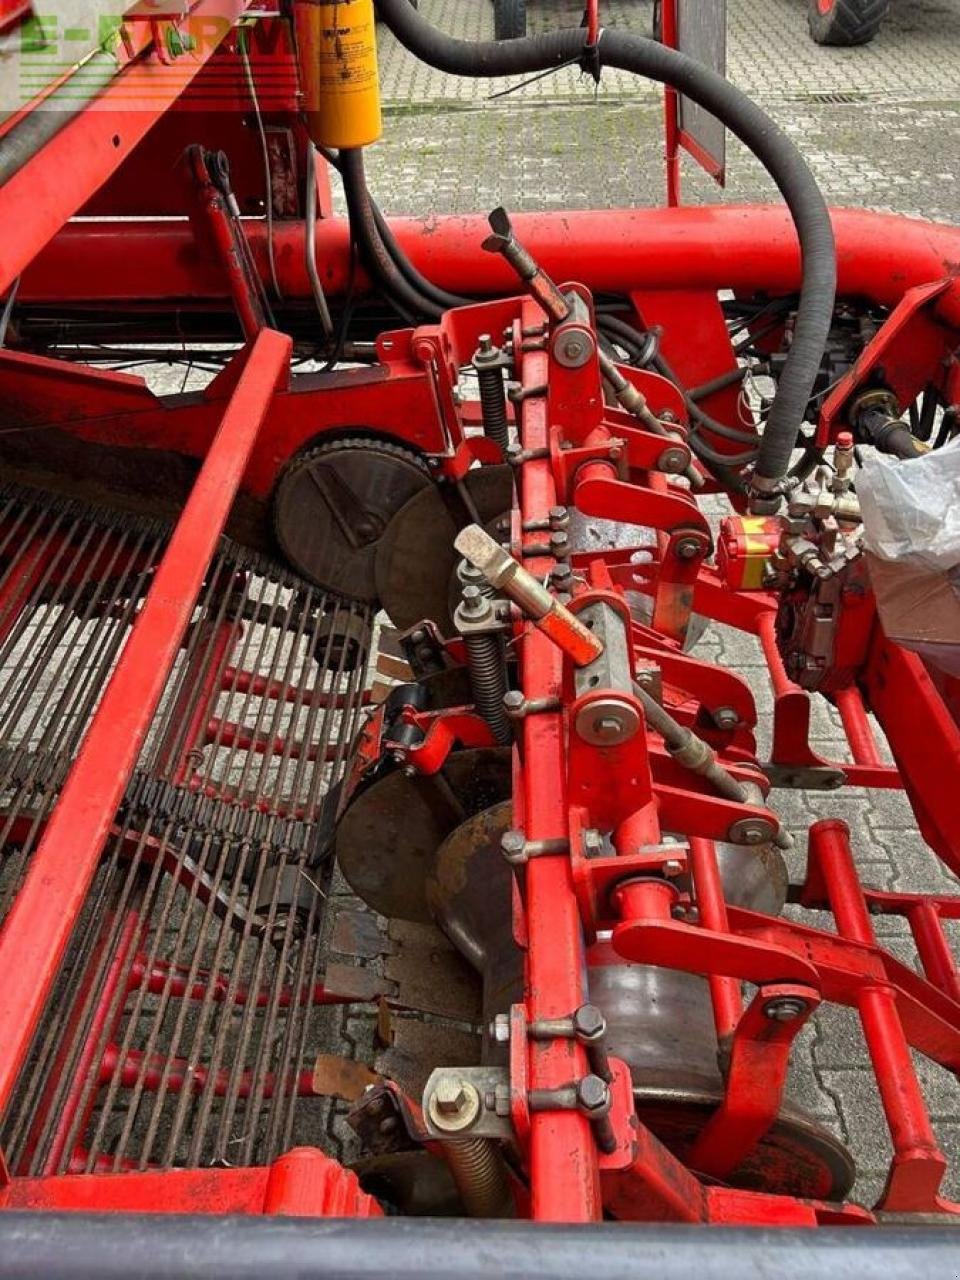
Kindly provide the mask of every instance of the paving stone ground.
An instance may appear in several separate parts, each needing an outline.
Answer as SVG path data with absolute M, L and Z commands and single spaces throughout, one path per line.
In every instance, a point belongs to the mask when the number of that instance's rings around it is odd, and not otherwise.
M 658 88 L 618 73 L 605 73 L 599 91 L 568 70 L 493 102 L 484 82 L 455 80 L 418 65 L 384 33 L 381 54 L 387 108 L 386 134 L 368 157 L 371 186 L 389 212 L 424 214 L 488 209 L 501 202 L 515 209 L 659 204 L 663 189 L 660 95 Z M 855 205 L 954 222 L 960 222 L 960 0 L 893 0 L 888 20 L 873 45 L 855 50 L 820 49 L 807 38 L 803 0 L 729 0 L 729 75 L 762 103 L 802 148 L 831 203 Z M 856 1016 L 831 1007 L 803 1032 L 795 1057 L 792 1083 L 797 1099 L 848 1143 L 858 1162 L 857 1197 L 869 1205 L 880 1192 L 890 1147 Z M 802 875 L 805 830 L 817 817 L 841 816 L 848 820 L 865 879 L 878 887 L 951 892 L 958 886 L 921 841 L 909 809 L 897 793 L 846 791 L 841 795 L 775 792 L 776 802 L 792 830 L 801 835 L 790 871 Z M 685 168 L 685 198 L 690 202 L 776 198 L 760 167 L 735 142 L 730 145 L 728 187 L 722 193 L 689 162 Z M 762 714 L 771 708 L 766 669 L 754 643 L 716 626 L 701 641 L 698 652 L 749 676 Z M 960 1165 L 960 1093 L 955 1078 L 923 1061 L 921 1068 L 939 1137 L 948 1154 Z M 492 34 L 492 7 L 487 0 L 421 0 L 421 12 L 453 34 L 475 40 Z M 529 0 L 531 30 L 576 23 L 583 8 L 578 0 Z M 604 6 L 608 22 L 650 32 L 650 0 L 614 0 Z M 816 710 L 815 746 L 828 756 L 842 752 L 840 722 L 824 702 Z M 875 923 L 887 946 L 911 964 L 916 958 L 902 922 L 881 918 Z M 352 1017 L 344 1030 L 361 1051 L 372 1035 L 368 1020 Z M 331 1132 L 343 1136 L 335 1119 Z

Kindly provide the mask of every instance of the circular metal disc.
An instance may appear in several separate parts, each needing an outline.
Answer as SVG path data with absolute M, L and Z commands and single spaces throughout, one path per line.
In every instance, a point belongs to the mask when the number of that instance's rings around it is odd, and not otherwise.
M 456 942 L 460 949 L 477 969 L 485 968 L 490 957 L 496 957 L 501 948 L 512 950 L 511 869 L 500 853 L 500 839 L 511 825 L 512 801 L 507 799 L 476 813 L 454 829 L 439 848 L 432 862 L 426 885 L 426 895 L 432 916 Z
M 432 619 L 446 636 L 451 633 L 450 586 L 459 558 L 452 543 L 459 530 L 473 520 L 455 489 L 442 490 L 432 485 L 413 496 L 391 521 L 378 545 L 375 570 L 377 593 L 394 626 L 404 631 L 423 619 Z M 484 526 L 512 507 L 512 469 L 506 465 L 489 465 L 466 472 L 463 484 Z
M 808 1116 L 784 1106 L 776 1122 L 728 1180 L 729 1185 L 746 1190 L 833 1201 L 843 1199 L 850 1190 L 855 1179 L 856 1167 L 851 1154 L 826 1128 Z M 669 1150 L 682 1160 L 721 1100 L 720 1094 L 709 1096 L 681 1090 L 634 1090 L 638 1117 Z
M 368 785 L 352 802 L 339 822 L 336 838 L 337 859 L 351 888 L 373 909 L 384 916 L 428 923 L 433 919 L 427 903 L 426 882 L 432 870 L 435 852 L 451 832 L 472 815 L 508 797 L 512 789 L 510 748 L 481 748 L 452 752 L 439 775 L 407 777 L 398 769 Z
M 274 532 L 284 556 L 299 573 L 324 588 L 347 598 L 373 603 L 377 598 L 375 564 L 377 549 L 392 519 L 417 492 L 432 486 L 424 462 L 413 452 L 390 443 L 360 437 L 334 441 L 311 448 L 294 458 L 280 478 L 273 501 Z

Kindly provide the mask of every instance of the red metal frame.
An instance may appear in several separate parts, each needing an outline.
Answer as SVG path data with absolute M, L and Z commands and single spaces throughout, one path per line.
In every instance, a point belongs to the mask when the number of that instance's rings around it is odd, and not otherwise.
M 449 312 L 437 325 L 379 334 L 376 366 L 324 375 L 291 375 L 291 339 L 267 326 L 267 300 L 291 307 L 310 298 L 298 184 L 272 230 L 280 299 L 274 299 L 263 220 L 236 222 L 199 154 L 193 153 L 195 218 L 167 222 L 174 194 L 142 199 L 142 221 L 70 222 L 77 210 L 132 213 L 134 180 L 192 136 L 188 123 L 247 4 L 239 0 L 198 0 L 177 31 L 216 18 L 215 31 L 188 60 L 164 55 L 171 19 L 127 20 L 116 78 L 0 189 L 0 294 L 20 275 L 19 305 L 166 316 L 185 309 L 239 319 L 246 345 L 200 395 L 156 397 L 142 380 L 8 347 L 0 351 L 4 429 L 26 440 L 32 466 L 62 480 L 65 465 L 45 443 L 57 433 L 82 449 L 107 444 L 120 457 L 153 450 L 199 471 L 0 937 L 0 1107 L 9 1100 L 214 552 L 238 496 L 254 500 L 263 519 L 277 480 L 292 456 L 324 434 L 362 430 L 414 446 L 449 481 L 502 455 L 476 432 L 478 405 L 460 402 L 456 370 L 470 361 L 480 334 L 511 330 L 522 397 L 517 417 L 524 454 L 512 531 L 514 550 L 541 580 L 555 564 L 541 537 L 557 504 L 653 530 L 649 546 L 574 557 L 573 611 L 604 601 L 627 626 L 633 658 L 661 669 L 664 706 L 703 736 L 734 778 L 759 786 L 760 802 L 731 801 L 681 767 L 649 729 L 615 748 L 590 745 L 569 731 L 572 716 L 604 690 L 575 696 L 570 662 L 547 632 L 513 620 L 521 691 L 549 708 L 524 720 L 514 757 L 514 827 L 568 851 L 531 858 L 514 898 L 514 930 L 525 951 L 525 998 L 511 1010 L 511 1109 L 529 1183 L 517 1206 L 534 1219 L 569 1222 L 623 1219 L 782 1226 L 872 1222 L 870 1210 L 722 1186 L 777 1117 L 795 1034 L 824 1000 L 858 1010 L 895 1152 L 879 1211 L 957 1213 L 939 1194 L 946 1162 L 934 1135 L 910 1051 L 960 1070 L 960 979 L 943 924 L 960 917 L 960 898 L 864 889 L 842 822 L 814 823 L 800 906 L 833 912 L 837 932 L 752 913 L 725 903 L 714 846 L 747 818 L 779 832 L 755 753 L 756 703 L 744 680 L 682 651 L 692 612 L 759 637 L 774 693 L 772 764 L 837 772 L 847 784 L 905 788 L 924 836 L 947 865 L 960 872 L 960 819 L 944 777 L 960 778 L 957 697 L 867 617 L 851 682 L 832 691 L 850 748 L 849 761 L 822 760 L 809 745 L 811 696 L 789 680 L 775 642 L 776 595 L 737 584 L 706 563 L 711 527 L 675 471 L 658 472 L 664 441 L 605 403 L 597 359 L 566 369 L 541 339 L 545 316 L 534 299 L 510 297 Z M 626 296 L 640 325 L 664 327 L 663 349 L 687 386 L 706 382 L 736 366 L 716 290 L 747 297 L 795 293 L 800 277 L 793 224 L 780 208 L 729 208 L 518 216 L 516 230 L 545 268 L 592 305 L 591 289 Z M 612 1060 L 612 1151 L 600 1152 L 589 1119 L 571 1109 L 530 1110 L 527 1092 L 564 1087 L 587 1072 L 587 1053 L 575 1039 L 526 1039 L 530 1022 L 565 1017 L 588 999 L 590 967 L 607 955 L 707 976 L 719 1042 L 729 1058 L 724 1097 L 683 1163 L 636 1119 L 627 1067 Z M 957 400 L 960 231 L 880 215 L 836 211 L 841 296 L 891 310 L 859 362 L 826 399 L 818 426 L 825 445 L 844 427 L 845 406 L 880 366 L 904 405 L 928 383 Z M 3 1207 L 377 1215 L 379 1208 L 340 1167 L 318 1152 L 293 1150 L 268 1169 L 120 1172 L 34 1178 L 3 1175 Z M 90 1079 L 109 1068 L 147 1088 L 184 1092 L 205 1079 L 202 1065 L 124 1051 L 112 1038 L 129 958 L 131 989 L 186 1001 L 224 985 L 220 973 L 166 968 L 140 949 L 142 922 L 133 910 L 109 922 L 115 946 L 70 1083 L 48 1167 L 102 1168 L 74 1142 Z M 504 265 L 477 251 L 487 227 L 472 217 L 396 221 L 397 240 L 437 285 L 482 297 L 517 289 Z M 216 693 L 239 680 L 223 638 L 214 665 L 194 672 L 201 691 L 180 741 L 163 744 L 179 784 L 194 786 L 190 750 L 210 737 L 259 747 L 256 733 L 214 714 Z M 438 713 L 404 712 L 423 738 L 405 754 L 408 767 L 435 774 L 456 745 L 490 745 L 490 729 L 469 706 Z M 321 215 L 315 249 L 331 300 L 343 299 L 351 274 L 347 226 Z M 267 115 L 291 133 L 289 157 L 304 155 L 288 48 L 281 31 Z M 690 462 L 684 399 L 664 378 L 624 369 L 655 412 L 676 418 L 676 449 Z M 905 916 L 922 962 L 919 975 L 884 950 L 872 932 L 871 913 Z M 0 600 L 4 628 L 47 571 L 42 547 Z M 677 103 L 667 96 L 670 203 L 679 202 Z M 320 1004 L 352 998 L 318 983 L 284 990 L 286 1002 Z M 350 784 L 381 749 L 383 721 L 372 715 Z M 242 86 L 233 60 L 222 137 L 236 136 Z M 715 417 L 738 423 L 737 396 L 726 390 L 703 402 Z M 652 596 L 651 626 L 632 621 L 623 591 Z M 793 1023 L 771 1022 L 765 1006 L 787 997 L 804 1007 Z M 258 176 L 248 148 L 239 167 L 243 197 L 256 200 Z M 885 729 L 896 765 L 884 764 L 868 713 Z M 610 833 L 608 852 L 589 857 L 584 832 Z M 310 1089 L 308 1080 L 261 1079 L 250 1087 Z M 663 871 L 668 860 L 692 876 L 692 895 Z M 223 1001 L 260 1002 L 262 991 L 222 989 Z M 254 676 L 271 698 L 289 697 L 283 683 Z M 597 3 L 587 5 L 588 42 L 600 33 Z M 665 2 L 665 36 L 675 39 L 675 5 Z M 718 728 L 713 711 L 734 709 L 735 727 Z M 690 837 L 688 847 L 664 842 L 670 831 Z M 741 981 L 758 988 L 744 1008 Z
M 672 86 L 664 85 L 665 158 L 666 162 L 666 197 L 668 207 L 678 207 L 682 201 L 681 151 L 686 150 L 707 173 L 722 185 L 724 180 L 724 166 L 722 161 L 708 152 L 681 124 L 681 95 Z M 679 38 L 678 0 L 661 0 L 661 39 L 666 46 L 676 49 L 680 47 Z

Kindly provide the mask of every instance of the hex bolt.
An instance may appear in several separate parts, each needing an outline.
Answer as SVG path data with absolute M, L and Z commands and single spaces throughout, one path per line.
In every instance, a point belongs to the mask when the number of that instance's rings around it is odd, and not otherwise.
M 740 723 L 740 718 L 737 712 L 731 707 L 724 706 L 716 709 L 713 713 L 713 719 L 716 727 L 722 730 L 727 730 L 736 728 Z
M 568 591 L 573 581 L 574 576 L 572 569 L 568 563 L 562 563 L 554 566 L 551 570 L 549 576 L 550 585 L 556 589 L 562 591 Z
M 682 560 L 691 560 L 697 558 L 702 555 L 705 549 L 703 545 L 699 539 L 691 537 L 685 537 L 678 540 L 675 547 L 675 553 L 678 558 Z
M 519 690 L 510 690 L 503 696 L 503 705 L 504 709 L 509 716 L 522 716 L 526 703 L 525 695 Z
M 514 829 L 507 831 L 502 835 L 500 843 L 501 851 L 505 859 L 512 865 L 518 865 L 526 861 L 526 838 L 522 831 Z
M 531 858 L 542 856 L 552 856 L 569 854 L 569 840 L 564 837 L 547 838 L 538 840 L 527 840 L 521 831 L 512 830 L 504 833 L 501 839 L 501 851 L 508 862 L 512 865 L 523 865 Z
M 807 1002 L 797 997 L 778 997 L 768 1001 L 763 1008 L 764 1015 L 775 1021 L 785 1023 L 793 1021 L 802 1016 L 806 1012 Z
M 459 1133 L 469 1128 L 476 1122 L 481 1110 L 481 1098 L 474 1085 L 451 1072 L 438 1078 L 428 1103 L 429 1119 L 438 1130 L 451 1133 Z
M 594 1074 L 586 1076 L 577 1083 L 577 1106 L 591 1117 L 609 1110 L 611 1103 L 610 1092 L 607 1083 Z
M 550 508 L 548 515 L 549 527 L 554 530 L 566 530 L 569 525 L 569 513 L 567 508 L 563 506 L 554 506 Z
M 613 1078 L 606 1049 L 603 1042 L 607 1032 L 607 1023 L 601 1011 L 595 1005 L 585 1004 L 575 1011 L 572 1018 L 572 1024 L 575 1039 L 584 1045 L 591 1071 L 596 1077 L 609 1085 Z
M 437 1111 L 441 1114 L 458 1116 L 466 1104 L 467 1098 L 462 1081 L 454 1077 L 445 1077 L 438 1084 L 433 1095 Z
M 689 459 L 685 450 L 676 446 L 671 446 L 663 450 L 657 461 L 657 469 L 661 472 L 667 474 L 678 474 L 683 472 L 689 464 Z
M 484 577 L 481 571 L 465 559 L 461 559 L 457 568 L 457 576 L 463 590 L 467 587 L 475 587 L 485 596 L 489 597 L 492 593 L 492 589 Z
M 582 833 L 582 845 L 584 854 L 587 858 L 598 857 L 603 853 L 604 847 L 604 843 L 602 835 L 599 830 L 591 828 L 585 828 Z
M 680 861 L 675 859 L 671 859 L 664 862 L 662 868 L 663 874 L 669 878 L 675 878 L 681 875 L 684 870 L 684 864 Z
M 616 1150 L 617 1144 L 616 1134 L 609 1117 L 611 1102 L 610 1090 L 607 1083 L 597 1075 L 588 1075 L 579 1082 L 577 1088 L 577 1100 L 579 1108 L 591 1122 L 597 1144 L 602 1152 L 609 1154 Z
M 491 1039 L 499 1044 L 504 1044 L 509 1043 L 511 1028 L 511 1024 L 510 1015 L 506 1013 L 498 1013 L 491 1021 L 489 1025 L 489 1034 Z
M 462 607 L 465 613 L 472 615 L 480 613 L 484 610 L 485 597 L 480 587 L 471 583 L 462 589 Z
M 771 839 L 774 834 L 773 825 L 762 819 L 747 818 L 734 823 L 729 830 L 727 837 L 730 843 L 754 846 L 761 844 Z

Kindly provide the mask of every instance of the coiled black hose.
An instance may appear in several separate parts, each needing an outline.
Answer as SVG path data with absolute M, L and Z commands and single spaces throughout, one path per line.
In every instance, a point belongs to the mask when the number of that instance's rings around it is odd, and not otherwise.
M 797 230 L 802 255 L 802 280 L 793 342 L 771 407 L 754 472 L 753 485 L 760 491 L 776 493 L 786 475 L 800 425 L 812 392 L 832 320 L 836 286 L 835 246 L 829 214 L 817 184 L 796 148 L 764 111 L 724 78 L 689 57 L 646 38 L 615 30 L 604 30 L 597 52 L 601 65 L 613 66 L 672 86 L 719 118 L 760 160 L 784 196 Z M 449 37 L 424 19 L 406 0 L 379 0 L 379 15 L 400 42 L 424 62 L 447 73 L 476 78 L 528 74 L 571 63 L 584 55 L 584 32 L 574 28 L 503 42 L 470 42 Z

